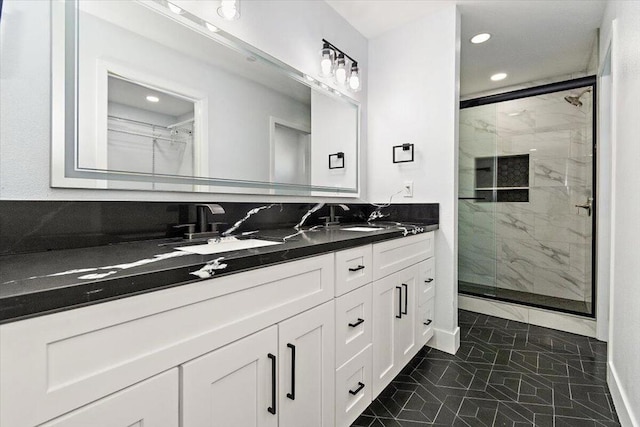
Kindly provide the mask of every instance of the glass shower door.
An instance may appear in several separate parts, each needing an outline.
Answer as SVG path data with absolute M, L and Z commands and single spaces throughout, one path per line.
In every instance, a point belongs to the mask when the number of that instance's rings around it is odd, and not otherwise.
M 459 153 L 458 226 L 458 263 L 459 293 L 490 296 L 496 296 L 497 274 L 496 205 L 493 201 L 498 197 L 496 178 L 497 156 L 496 110 L 495 103 L 477 107 L 460 110 Z

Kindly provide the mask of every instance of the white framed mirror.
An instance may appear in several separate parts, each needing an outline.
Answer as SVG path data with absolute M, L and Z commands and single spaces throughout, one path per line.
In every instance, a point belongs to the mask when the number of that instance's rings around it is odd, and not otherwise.
M 222 31 L 212 32 L 201 19 L 184 11 L 173 13 L 165 0 L 128 1 L 58 0 L 52 4 L 53 84 L 52 187 L 62 187 L 261 194 L 357 196 L 359 185 L 359 149 L 360 105 L 348 97 L 338 95 L 305 78 L 303 74 Z M 329 155 L 343 152 L 344 168 L 330 169 Z

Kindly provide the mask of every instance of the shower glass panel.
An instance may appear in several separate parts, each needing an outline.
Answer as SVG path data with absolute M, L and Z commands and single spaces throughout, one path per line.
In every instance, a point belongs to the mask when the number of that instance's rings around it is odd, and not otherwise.
M 468 294 L 594 317 L 593 249 L 594 209 L 594 101 L 595 82 L 588 78 L 463 102 L 460 115 L 459 194 L 459 292 Z
M 493 173 L 497 163 L 496 103 L 479 107 L 460 110 L 459 153 L 459 266 L 459 292 L 496 296 L 497 274 L 496 203 L 491 202 L 497 197 L 496 183 L 497 179 Z

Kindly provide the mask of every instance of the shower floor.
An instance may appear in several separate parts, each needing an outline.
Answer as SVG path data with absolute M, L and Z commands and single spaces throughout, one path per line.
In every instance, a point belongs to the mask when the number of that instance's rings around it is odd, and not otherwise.
M 458 285 L 459 293 L 469 295 L 486 297 L 503 301 L 517 303 L 532 306 L 557 310 L 565 312 L 586 315 L 591 315 L 591 304 L 586 302 L 544 295 L 512 290 L 460 281 L 459 280 Z

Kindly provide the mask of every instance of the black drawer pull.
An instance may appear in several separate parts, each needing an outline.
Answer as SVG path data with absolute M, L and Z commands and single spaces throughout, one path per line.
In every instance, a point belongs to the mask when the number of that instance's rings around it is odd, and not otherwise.
M 429 319 L 425 322 L 423 322 L 425 326 L 427 326 L 431 324 L 433 322 L 431 321 L 433 320 Z
M 359 317 L 355 323 L 349 323 L 348 325 L 351 327 L 356 327 L 364 322 L 364 319 L 360 318 Z
M 398 301 L 398 310 L 399 314 L 395 316 L 396 318 L 401 319 L 402 317 L 402 288 L 398 286 L 396 286 L 396 289 L 399 290 Z
M 408 313 L 408 285 L 406 284 L 402 284 L 402 288 L 403 286 L 405 289 L 405 298 L 404 311 L 401 313 L 407 315 Z
M 287 393 L 287 397 L 292 400 L 295 400 L 295 363 L 296 349 L 295 345 L 289 343 L 288 342 L 287 347 L 291 349 L 292 353 L 291 352 L 292 357 L 291 370 L 291 393 Z
M 270 353 L 269 352 L 268 356 L 271 360 L 272 368 L 272 382 L 271 386 L 272 396 L 272 406 L 267 408 L 268 412 L 274 415 L 276 414 L 276 360 L 276 356 Z
M 356 266 L 358 267 L 352 268 L 350 266 L 349 271 L 353 272 L 361 270 L 365 268 L 365 266 L 361 265 Z
M 430 283 L 435 279 L 431 278 L 429 278 L 425 280 L 425 283 Z
M 353 395 L 355 395 L 362 390 L 365 386 L 365 384 L 361 382 L 358 382 L 358 387 L 354 390 L 349 390 L 349 393 Z

